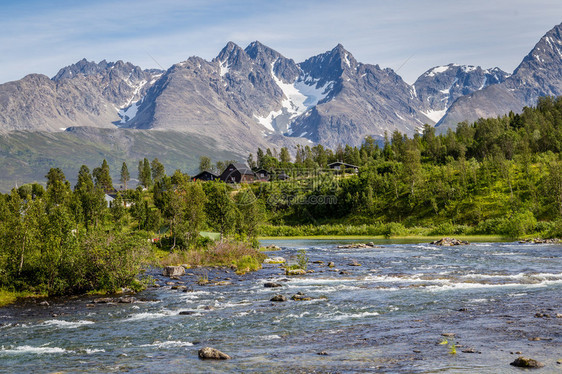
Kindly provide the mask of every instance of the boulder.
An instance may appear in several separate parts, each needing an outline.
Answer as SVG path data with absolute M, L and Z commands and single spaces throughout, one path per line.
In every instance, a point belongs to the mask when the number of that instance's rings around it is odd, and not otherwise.
M 281 257 L 272 257 L 270 258 L 266 258 L 264 261 L 264 263 L 269 264 L 281 264 L 286 262 L 285 258 Z
M 118 303 L 133 303 L 137 300 L 133 297 L 129 297 L 131 296 L 125 297 L 119 297 L 117 300 Z
M 185 274 L 185 268 L 182 266 L 166 266 L 163 270 L 163 276 L 173 277 L 182 276 Z
M 204 359 L 220 359 L 218 360 L 226 359 L 230 359 L 232 358 L 228 355 L 214 348 L 208 347 L 204 347 L 199 350 L 198 353 L 199 358 Z
M 303 269 L 287 269 L 286 271 L 286 275 L 290 276 L 295 275 L 305 275 L 306 273 L 307 272 Z
M 352 260 L 349 264 L 348 262 L 348 266 L 360 266 L 362 265 L 355 260 Z
M 270 299 L 270 301 L 275 302 L 282 302 L 287 301 L 287 298 L 283 295 L 279 294 L 274 296 Z
M 526 358 L 522 356 L 520 356 L 511 363 L 509 364 L 516 367 L 533 368 L 540 368 L 544 366 L 545 365 L 535 360 L 530 358 Z
M 179 315 L 192 315 L 198 312 L 192 311 L 181 311 L 180 310 Z
M 272 244 L 271 245 L 262 247 L 261 248 L 262 251 L 277 251 L 282 249 L 279 246 Z
M 457 240 L 459 239 L 445 237 L 439 240 L 431 242 L 430 244 L 440 246 L 452 246 L 463 245 L 467 245 L 470 243 L 466 241 Z
M 96 304 L 102 304 L 113 303 L 115 299 L 107 297 L 105 298 L 97 298 L 93 300 L 93 303 Z
M 295 301 L 307 301 L 311 300 L 311 298 L 306 296 L 304 293 L 300 292 L 299 292 L 291 297 L 291 299 Z
M 335 263 L 331 261 L 328 263 L 328 267 L 332 268 L 335 267 Z
M 282 285 L 278 283 L 272 282 L 266 282 L 265 284 L 264 282 L 264 287 L 269 288 L 273 288 L 282 287 Z

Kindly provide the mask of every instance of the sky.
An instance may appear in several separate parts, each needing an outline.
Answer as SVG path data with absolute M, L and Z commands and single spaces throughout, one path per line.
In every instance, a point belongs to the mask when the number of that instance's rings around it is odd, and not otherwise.
M 20 79 L 31 72 L 54 76 L 59 69 L 85 58 L 94 61 L 128 61 L 143 68 L 166 68 L 195 55 L 211 61 L 230 40 L 244 48 L 251 42 L 257 40 L 298 62 L 332 49 L 340 42 L 360 62 L 393 68 L 410 85 L 425 71 L 435 66 L 453 63 L 476 65 L 488 68 L 497 66 L 510 73 L 547 31 L 562 21 L 562 0 L 476 0 L 459 2 L 447 0 L 398 0 L 394 1 L 366 0 L 169 0 L 156 1 L 138 0 L 111 1 L 29 0 L 12 1 L 0 0 L 0 83 Z

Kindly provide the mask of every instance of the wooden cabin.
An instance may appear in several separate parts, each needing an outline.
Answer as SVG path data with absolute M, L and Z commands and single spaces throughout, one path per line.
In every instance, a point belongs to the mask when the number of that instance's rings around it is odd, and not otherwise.
M 206 171 L 203 171 L 193 177 L 192 176 L 192 181 L 200 180 L 203 181 L 213 181 L 219 178 L 218 176 L 210 172 L 205 170 Z
M 254 172 L 254 173 L 256 177 L 256 180 L 261 181 L 269 181 L 271 177 L 271 173 L 268 171 L 264 169 L 260 169 Z
M 255 181 L 256 177 L 254 173 L 250 168 L 245 165 L 236 163 L 237 164 L 229 164 L 227 167 L 219 177 L 223 181 L 227 183 L 247 183 Z
M 358 172 L 359 167 L 355 165 L 349 164 L 339 161 L 328 164 L 328 166 L 331 169 L 339 171 L 344 171 L 344 172 L 348 171 L 352 171 L 356 173 Z

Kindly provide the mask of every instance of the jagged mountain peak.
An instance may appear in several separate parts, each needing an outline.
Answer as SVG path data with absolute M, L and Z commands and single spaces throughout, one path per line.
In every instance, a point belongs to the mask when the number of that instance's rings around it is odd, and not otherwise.
M 238 59 L 242 56 L 247 57 L 246 53 L 240 46 L 230 40 L 223 49 L 219 53 L 215 59 L 221 62 L 233 61 Z
M 319 80 L 319 84 L 324 84 L 329 81 L 340 81 L 344 75 L 350 76 L 356 73 L 357 68 L 359 64 L 355 59 L 352 54 L 345 49 L 342 44 L 339 44 L 331 50 L 310 58 L 299 64 L 300 67 L 306 75 Z
M 255 41 L 251 43 L 244 49 L 247 54 L 253 59 L 254 59 L 259 55 L 263 54 L 272 55 L 276 55 L 274 56 L 280 55 L 278 52 L 267 46 L 258 41 Z
M 329 62 L 337 63 L 339 60 L 339 64 L 342 69 L 346 69 L 346 65 L 350 69 L 357 67 L 357 62 L 351 53 L 345 49 L 345 47 L 339 42 L 333 49 L 325 54 L 329 58 Z
M 61 69 L 59 71 L 51 80 L 60 81 L 64 79 L 71 79 L 77 77 L 78 75 L 89 76 L 109 72 L 116 72 L 113 74 L 121 74 L 121 75 L 132 72 L 138 75 L 142 74 L 143 69 L 129 62 L 125 62 L 121 60 L 114 62 L 108 62 L 104 59 L 98 63 L 94 61 L 88 61 L 85 57 L 77 62 Z
M 519 78 L 520 75 L 526 75 L 529 70 L 538 70 L 562 65 L 562 24 L 559 24 L 547 32 L 539 41 L 529 53 L 522 61 L 520 65 L 516 68 L 513 74 L 515 79 Z

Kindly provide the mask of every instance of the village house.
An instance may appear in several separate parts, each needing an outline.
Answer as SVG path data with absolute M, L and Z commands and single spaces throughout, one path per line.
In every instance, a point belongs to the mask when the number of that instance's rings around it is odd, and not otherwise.
M 199 180 L 204 181 L 213 181 L 219 178 L 220 177 L 216 175 L 209 171 L 205 170 L 206 171 L 203 171 L 193 177 L 192 178 L 193 181 Z
M 345 172 L 348 171 L 352 171 L 356 173 L 358 172 L 359 167 L 355 165 L 349 164 L 339 161 L 328 164 L 328 167 L 333 170 L 341 171 Z
M 254 173 L 250 168 L 242 164 L 237 163 L 233 164 L 229 164 L 227 167 L 219 177 L 223 181 L 227 183 L 247 183 L 255 181 L 256 177 Z

